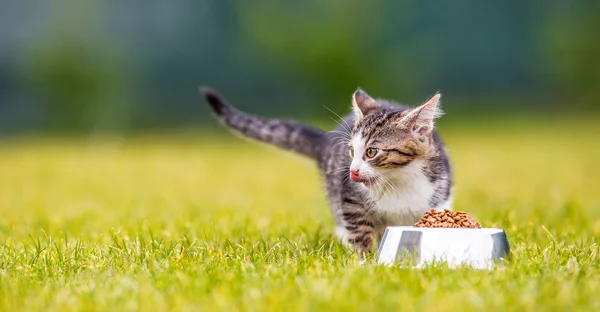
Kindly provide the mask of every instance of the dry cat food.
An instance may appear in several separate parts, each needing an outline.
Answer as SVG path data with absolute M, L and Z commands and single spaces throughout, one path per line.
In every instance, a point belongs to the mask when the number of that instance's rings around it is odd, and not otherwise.
M 481 224 L 477 222 L 471 217 L 464 212 L 460 211 L 451 211 L 447 209 L 440 211 L 433 209 L 426 212 L 423 216 L 418 222 L 414 224 L 414 227 L 448 228 L 481 228 Z

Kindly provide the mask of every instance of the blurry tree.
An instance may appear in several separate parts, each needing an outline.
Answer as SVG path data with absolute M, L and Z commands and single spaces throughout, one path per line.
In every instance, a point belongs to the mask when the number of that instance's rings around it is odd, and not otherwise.
M 332 0 L 283 1 L 272 0 L 248 1 L 238 0 L 236 8 L 242 31 L 257 43 L 283 67 L 289 71 L 298 73 L 317 87 L 330 99 L 319 99 L 323 103 L 328 103 L 331 98 L 339 98 L 341 93 L 349 97 L 354 88 L 361 87 L 376 96 L 385 94 L 390 97 L 405 98 L 417 88 L 434 65 L 433 56 L 417 36 L 403 36 L 398 30 L 404 29 L 411 19 L 394 19 L 394 27 L 390 28 L 386 21 L 393 17 L 388 14 L 390 10 L 402 11 L 408 5 L 382 0 L 367 1 L 353 0 L 343 2 Z M 339 111 L 344 111 L 348 109 L 349 102 L 334 101 L 331 105 Z
M 524 111 L 554 102 L 556 108 L 598 103 L 600 99 L 600 41 L 596 39 L 600 21 L 600 0 L 550 0 L 541 4 L 516 0 L 494 1 L 457 0 L 449 2 L 377 0 L 368 1 L 352 0 L 256 0 L 250 1 L 184 0 L 168 2 L 157 0 L 56 0 L 49 2 L 35 1 L 10 1 L 2 6 L 0 22 L 0 131 L 54 130 L 137 129 L 201 126 L 210 116 L 196 88 L 201 84 L 211 85 L 220 91 L 234 104 L 253 113 L 273 116 L 326 119 L 332 115 L 323 104 L 341 114 L 349 111 L 351 93 L 359 86 L 376 97 L 387 97 L 413 105 L 439 90 L 446 94 L 445 110 L 457 109 L 468 113 L 488 115 L 494 109 L 512 113 L 508 106 Z
M 38 96 L 43 107 L 44 120 L 48 129 L 59 131 L 88 131 L 102 129 L 121 129 L 127 122 L 128 115 L 129 73 L 127 67 L 118 56 L 112 42 L 102 41 L 103 36 L 98 21 L 103 12 L 100 7 L 92 6 L 93 2 L 56 1 L 51 21 L 43 39 L 30 46 L 26 60 L 26 70 L 23 76 L 25 81 Z
M 544 56 L 544 63 L 538 67 L 539 71 L 548 76 L 552 86 L 551 90 L 557 90 L 566 98 L 560 99 L 572 107 L 576 105 L 583 105 L 589 108 L 593 107 L 600 108 L 600 1 L 594 0 L 580 0 L 576 1 L 554 2 L 550 9 L 546 11 L 545 19 L 542 28 L 543 35 L 540 49 L 545 50 L 540 55 Z

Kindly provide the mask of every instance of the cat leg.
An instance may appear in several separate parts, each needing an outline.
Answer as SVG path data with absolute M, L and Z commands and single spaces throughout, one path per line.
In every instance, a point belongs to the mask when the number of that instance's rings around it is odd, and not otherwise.
M 348 243 L 348 232 L 345 227 L 344 221 L 342 215 L 342 199 L 341 186 L 331 175 L 326 177 L 326 186 L 328 190 L 328 200 L 331 213 L 333 218 L 335 222 L 335 226 L 334 231 L 336 236 L 342 244 L 347 245 Z
M 349 170 L 340 170 L 339 166 L 346 167 L 342 164 L 337 163 L 333 161 L 339 159 L 331 157 L 329 162 L 321 162 L 321 170 L 323 171 L 324 185 L 327 190 L 328 201 L 331 213 L 335 223 L 334 233 L 340 242 L 344 245 L 349 245 L 349 233 L 346 228 L 343 216 L 343 193 L 344 187 L 343 182 L 349 174 Z
M 367 206 L 352 198 L 344 197 L 342 205 L 342 216 L 347 236 L 347 241 L 354 250 L 362 254 L 366 253 L 372 250 L 374 246 L 375 234 L 374 221 Z
M 340 240 L 341 243 L 345 245 L 349 245 L 348 239 L 349 233 L 345 226 L 336 224 L 335 229 L 335 233 L 336 237 Z

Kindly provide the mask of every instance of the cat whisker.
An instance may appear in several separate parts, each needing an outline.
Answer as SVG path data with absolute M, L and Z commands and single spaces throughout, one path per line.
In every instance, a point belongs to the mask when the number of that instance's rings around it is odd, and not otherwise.
M 349 132 L 346 132 L 338 130 L 334 130 L 327 132 L 330 133 L 336 133 L 342 135 L 342 137 L 350 141 L 351 140 L 351 136 Z
M 330 144 L 330 143 L 334 142 L 337 144 L 344 144 L 349 146 L 350 144 L 350 139 L 345 137 L 333 137 L 328 140 L 326 144 Z
M 389 191 L 389 187 L 387 183 L 387 182 L 384 177 L 380 176 L 380 181 L 382 181 L 382 185 L 381 183 L 382 189 L 382 194 L 384 194 L 384 195 Z
M 376 176 L 375 175 L 375 179 L 376 183 L 375 182 L 376 189 L 376 193 L 380 195 L 381 197 L 383 194 L 383 184 L 382 184 L 380 179 Z
M 339 168 L 335 168 L 328 171 L 325 173 L 328 174 L 338 173 L 340 172 L 349 171 L 349 168 L 347 167 L 343 167 Z
M 340 145 L 345 146 L 346 146 L 346 150 L 347 149 L 351 148 L 349 147 L 349 143 L 347 142 L 339 142 L 335 143 L 332 147 L 335 147 L 333 148 L 340 146 Z
M 350 139 L 349 138 L 339 137 L 333 137 L 335 138 L 331 138 L 328 142 L 329 143 L 334 140 L 338 140 L 338 142 L 347 143 L 347 145 L 350 141 Z
M 347 183 L 349 179 L 349 175 L 344 175 L 346 176 L 342 179 L 342 183 L 341 183 L 342 185 L 346 183 L 346 181 Z
M 387 179 L 388 178 L 383 177 L 386 184 L 386 188 L 388 189 L 390 193 L 393 193 L 395 190 L 395 186 L 391 183 L 392 182 Z
M 339 140 L 333 144 L 332 148 L 336 148 L 340 146 L 345 146 L 343 147 L 348 148 L 350 147 L 350 143 L 347 139 L 343 139 L 339 138 L 341 139 Z M 331 143 L 331 139 L 330 141 L 326 144 L 330 144 Z
M 338 114 L 326 106 L 324 105 L 322 106 L 325 108 L 335 115 L 341 120 L 342 120 L 347 128 L 346 129 L 349 133 L 352 129 L 352 127 L 348 124 L 344 118 L 343 118 Z M 338 122 L 337 122 L 340 126 L 344 127 L 345 126 Z
M 379 174 L 375 176 L 375 180 L 379 183 L 377 183 L 378 189 L 378 193 L 382 196 L 386 194 L 386 192 L 393 192 L 395 188 L 388 179 L 384 176 L 380 174 Z
M 386 189 L 392 192 L 395 190 L 395 187 L 388 178 L 383 175 L 379 175 L 381 179 L 382 179 L 386 186 Z
M 351 132 L 351 128 L 349 128 L 345 125 L 342 124 L 333 118 L 331 116 L 330 119 L 338 124 L 346 133 L 350 133 Z

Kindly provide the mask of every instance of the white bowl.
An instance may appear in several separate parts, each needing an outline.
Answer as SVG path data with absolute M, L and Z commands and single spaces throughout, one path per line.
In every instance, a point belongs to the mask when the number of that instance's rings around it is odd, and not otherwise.
M 510 249 L 506 235 L 503 229 L 489 228 L 472 229 L 468 228 L 422 228 L 407 226 L 398 226 L 396 227 L 387 227 L 380 243 L 377 260 L 379 264 L 394 265 L 398 263 L 419 268 L 428 264 L 442 262 L 453 268 L 464 266 L 480 269 L 491 269 L 497 261 L 510 258 Z

